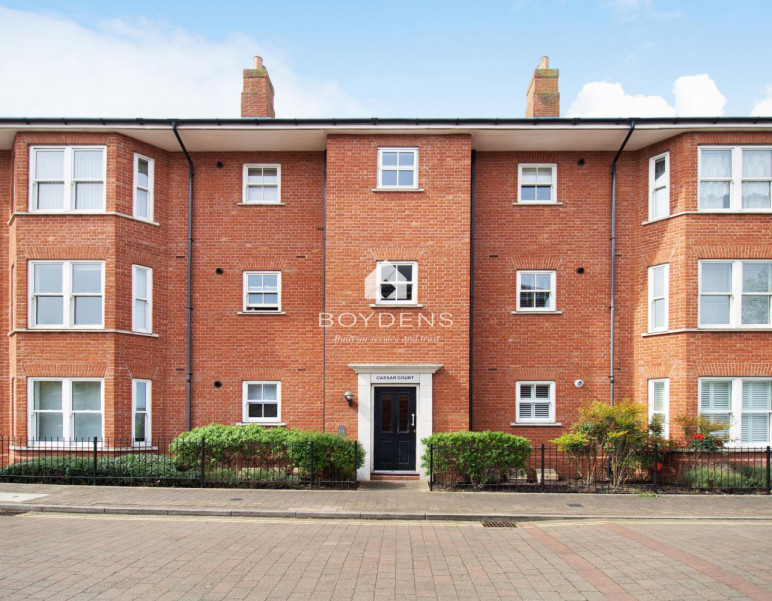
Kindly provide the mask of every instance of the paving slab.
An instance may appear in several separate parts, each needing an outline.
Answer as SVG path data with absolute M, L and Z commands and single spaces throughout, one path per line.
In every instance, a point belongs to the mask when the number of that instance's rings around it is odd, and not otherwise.
M 76 513 L 116 513 L 158 515 L 197 515 L 350 519 L 453 520 L 509 520 L 522 521 L 552 519 L 679 519 L 772 520 L 772 497 L 760 495 L 663 495 L 656 497 L 641 497 L 634 495 L 559 493 L 461 492 L 429 492 L 427 485 L 410 487 L 400 486 L 390 488 L 382 482 L 371 488 L 364 485 L 358 490 L 299 490 L 215 489 L 93 486 L 0 483 L 0 509 Z

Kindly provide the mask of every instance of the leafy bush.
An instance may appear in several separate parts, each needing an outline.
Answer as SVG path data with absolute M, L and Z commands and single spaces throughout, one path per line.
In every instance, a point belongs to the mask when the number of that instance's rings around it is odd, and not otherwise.
M 142 485 L 155 484 L 189 485 L 197 481 L 193 474 L 180 471 L 164 456 L 145 454 L 141 455 L 103 456 L 97 459 L 96 468 L 96 477 L 101 484 L 122 484 L 141 479 Z M 94 474 L 94 458 L 69 455 L 39 457 L 15 463 L 0 470 L 0 480 L 15 482 L 27 482 L 34 481 L 54 483 L 76 483 L 90 481 Z
M 681 426 L 684 431 L 686 446 L 696 451 L 700 451 L 713 452 L 723 447 L 728 438 L 725 434 L 721 433 L 726 431 L 728 427 L 726 423 L 712 419 L 707 415 L 691 416 L 682 415 L 675 418 L 675 422 Z
M 600 467 L 600 462 L 604 454 L 610 463 L 612 484 L 617 487 L 624 485 L 630 476 L 644 464 L 644 449 L 652 442 L 644 406 L 630 401 L 624 401 L 612 406 L 599 401 L 591 401 L 581 405 L 579 418 L 572 426 L 569 432 L 551 441 L 570 456 L 580 459 L 579 468 L 586 485 L 594 486 Z
M 181 469 L 200 470 L 201 458 L 201 441 L 204 440 L 204 458 L 206 471 L 231 469 L 235 474 L 243 472 L 265 474 L 272 482 L 283 478 L 277 475 L 282 473 L 292 475 L 296 470 L 301 477 L 310 478 L 311 460 L 311 442 L 314 446 L 313 461 L 314 478 L 321 480 L 353 480 L 355 445 L 357 454 L 356 469 L 364 465 L 365 452 L 361 444 L 344 437 L 324 432 L 292 430 L 278 427 L 267 428 L 256 424 L 241 426 L 231 426 L 211 424 L 178 435 L 171 443 L 170 450 L 174 456 L 176 465 Z M 242 474 L 235 479 L 243 479 Z
M 695 489 L 739 489 L 766 488 L 766 471 L 764 467 L 743 465 L 735 466 L 728 464 L 715 464 L 713 465 L 701 465 L 689 470 L 684 473 L 683 478 L 685 483 Z
M 445 484 L 468 483 L 479 486 L 499 482 L 504 478 L 509 470 L 525 468 L 530 452 L 530 440 L 502 432 L 485 431 L 481 432 L 462 431 L 450 433 L 436 433 L 422 440 L 425 448 L 421 464 L 428 473 L 430 466 L 430 445 L 434 446 L 433 459 L 433 469 L 435 474 L 441 474 L 441 478 Z

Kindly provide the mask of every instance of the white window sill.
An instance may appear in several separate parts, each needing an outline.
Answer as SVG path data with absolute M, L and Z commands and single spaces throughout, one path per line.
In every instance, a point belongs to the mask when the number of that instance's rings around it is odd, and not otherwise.
M 513 422 L 509 424 L 512 427 L 560 427 L 564 424 L 557 422 Z
M 372 308 L 423 308 L 424 306 L 423 304 L 405 303 L 377 303 L 369 305 Z
M 375 193 L 384 192 L 405 192 L 410 193 L 423 192 L 426 190 L 419 188 L 411 188 L 389 187 L 380 187 L 371 189 L 371 192 L 377 192 Z
M 561 202 L 543 201 L 525 202 L 519 201 L 512 202 L 513 206 L 561 206 L 565 204 Z
M 146 333 L 122 330 L 115 329 L 93 328 L 40 328 L 35 327 L 27 329 L 15 329 L 9 332 L 8 337 L 18 333 L 105 333 L 122 334 L 157 338 L 161 337 L 156 333 Z
M 117 212 L 97 211 L 71 211 L 67 212 L 61 211 L 54 212 L 46 211 L 32 211 L 28 212 L 16 212 L 12 214 L 7 224 L 11 225 L 16 217 L 23 216 L 81 216 L 85 215 L 110 216 L 115 216 L 159 227 L 160 223 L 136 217 L 126 214 Z
M 258 425 L 268 427 L 281 427 L 286 426 L 286 422 L 266 422 L 250 421 L 248 422 L 238 422 L 235 424 L 239 426 L 254 425 Z
M 286 312 L 282 311 L 262 310 L 256 310 L 252 311 L 247 311 L 237 312 L 237 315 L 286 315 Z
M 563 313 L 562 311 L 548 310 L 518 310 L 509 312 L 513 315 L 562 315 Z
M 285 206 L 287 203 L 279 202 L 238 202 L 236 206 Z
M 772 209 L 753 209 L 741 210 L 727 209 L 725 210 L 710 210 L 684 211 L 653 219 L 648 220 L 641 223 L 643 226 L 660 222 L 677 217 L 687 215 L 752 215 L 757 214 L 768 215 L 772 213 Z
M 685 328 L 652 332 L 646 332 L 641 334 L 642 337 L 648 337 L 673 334 L 707 332 L 714 333 L 718 332 L 725 333 L 736 333 L 759 332 L 772 332 L 772 326 L 765 326 L 763 327 L 748 327 L 732 328 L 728 327 L 720 328 Z
M 69 452 L 76 451 L 89 451 L 94 449 L 93 441 L 86 441 L 81 443 L 71 444 L 62 444 L 54 442 L 43 442 L 29 441 L 27 445 L 12 445 L 9 449 L 17 451 L 37 451 L 41 450 Z M 107 447 L 103 446 L 102 442 L 97 442 L 97 450 L 101 452 L 123 452 L 143 450 L 144 451 L 158 451 L 160 447 L 142 444 L 123 447 Z

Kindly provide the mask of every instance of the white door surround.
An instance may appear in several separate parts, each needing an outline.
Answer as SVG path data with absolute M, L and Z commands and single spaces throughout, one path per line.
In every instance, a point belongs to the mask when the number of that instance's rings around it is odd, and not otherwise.
M 428 475 L 424 473 L 420 466 L 421 460 L 424 450 L 420 440 L 432 434 L 433 374 L 443 366 L 438 364 L 349 364 L 350 368 L 358 374 L 357 396 L 356 400 L 358 411 L 358 439 L 365 451 L 365 464 L 358 472 L 358 480 L 369 482 L 372 470 L 374 390 L 376 386 L 411 384 L 417 388 L 416 411 L 416 468 L 421 474 L 421 480 L 428 480 Z

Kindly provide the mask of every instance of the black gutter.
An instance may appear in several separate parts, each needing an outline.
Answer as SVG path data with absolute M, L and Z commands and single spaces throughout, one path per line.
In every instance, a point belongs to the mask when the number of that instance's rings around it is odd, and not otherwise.
M 617 163 L 636 126 L 635 119 L 630 124 L 630 128 L 624 140 L 612 162 L 611 171 L 611 261 L 611 281 L 610 304 L 610 371 L 609 375 L 610 385 L 610 405 L 614 407 L 615 401 L 615 300 L 616 278 L 616 187 Z
M 474 308 L 475 288 L 474 284 L 475 280 L 474 274 L 475 268 L 475 203 L 476 181 L 476 150 L 471 150 L 471 174 L 470 197 L 470 303 L 469 326 L 469 430 L 473 432 L 474 416 L 474 375 L 473 371 L 474 363 Z
M 194 164 L 177 130 L 177 122 L 172 121 L 172 130 L 188 163 L 189 171 L 188 180 L 188 235 L 187 258 L 187 327 L 186 350 L 186 368 L 187 374 L 186 391 L 187 413 L 187 431 L 192 430 L 192 315 L 193 311 L 192 298 L 192 264 L 193 242 L 193 202 Z
M 651 125 L 754 125 L 763 124 L 772 125 L 772 117 L 658 117 L 636 118 L 539 118 L 535 119 L 519 118 L 321 118 L 295 119 L 269 118 L 234 118 L 226 119 L 208 118 L 186 119 L 129 118 L 4 117 L 0 117 L 0 124 L 87 126 L 98 125 L 107 126 L 162 126 L 166 127 L 183 126 L 268 126 L 293 127 L 312 126 L 335 127 L 357 125 L 361 126 L 400 125 L 417 127 L 434 125 L 463 127 L 476 125 L 495 126 L 531 125 L 536 127 L 546 125 L 570 126 L 593 125 L 616 126 L 630 126 L 635 122 L 638 126 Z

